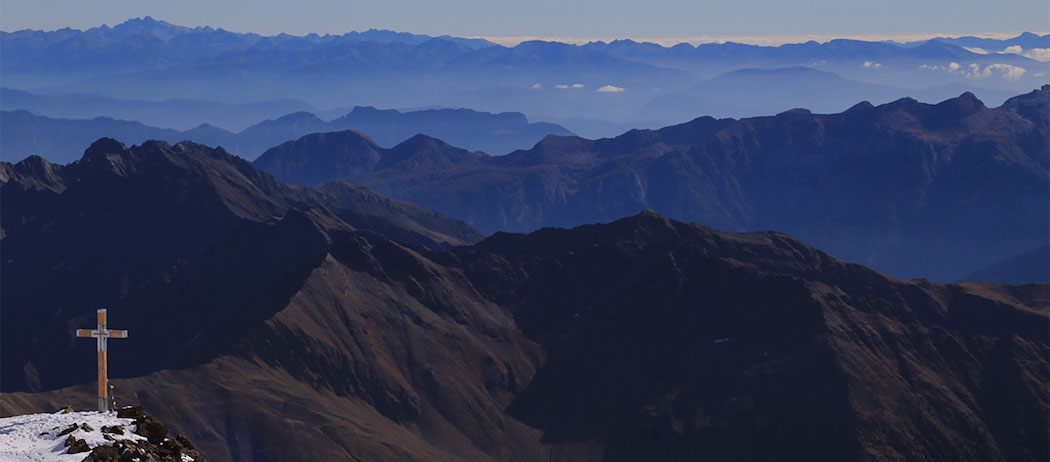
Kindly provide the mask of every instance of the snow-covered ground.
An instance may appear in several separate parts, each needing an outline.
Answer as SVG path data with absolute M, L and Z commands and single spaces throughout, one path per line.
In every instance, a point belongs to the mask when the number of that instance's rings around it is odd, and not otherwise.
M 91 448 L 101 445 L 113 445 L 112 441 L 105 440 L 101 431 L 103 426 L 123 425 L 125 430 L 124 435 L 110 435 L 119 440 L 145 440 L 142 436 L 134 434 L 135 424 L 133 419 L 116 417 L 116 412 L 100 413 L 95 411 L 63 413 L 60 411 L 53 414 L 33 414 L 0 418 L 0 462 L 81 462 L 89 453 L 67 454 L 68 448 L 63 445 L 70 434 L 77 439 L 84 439 Z M 85 423 L 94 431 L 85 431 L 79 428 L 71 433 L 59 436 L 59 432 L 73 424 L 79 425 Z

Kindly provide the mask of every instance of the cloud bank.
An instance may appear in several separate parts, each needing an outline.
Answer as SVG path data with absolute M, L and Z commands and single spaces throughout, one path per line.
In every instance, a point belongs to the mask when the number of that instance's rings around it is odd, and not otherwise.
M 1015 81 L 1020 79 L 1027 73 L 1027 69 L 1021 67 L 1003 63 L 997 63 L 982 67 L 980 64 L 972 63 L 967 66 L 963 66 L 955 62 L 950 62 L 947 66 L 922 64 L 918 69 L 927 70 L 944 71 L 950 73 L 957 73 L 969 79 L 982 79 L 990 77 L 997 74 L 1002 76 L 1006 81 Z

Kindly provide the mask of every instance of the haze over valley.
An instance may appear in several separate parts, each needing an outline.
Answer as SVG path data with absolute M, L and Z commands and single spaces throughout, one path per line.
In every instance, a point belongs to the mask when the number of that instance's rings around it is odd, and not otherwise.
M 760 0 L 705 6 L 674 0 L 635 5 L 580 0 L 523 4 L 397 1 L 363 4 L 316 0 L 303 3 L 110 0 L 88 4 L 44 0 L 0 6 L 0 461 L 441 461 L 584 462 L 730 460 L 997 460 L 1050 462 L 1050 43 L 1050 25 L 1032 15 L 1033 4 L 995 5 L 979 0 L 790 5 Z M 633 39 L 629 37 L 755 36 L 737 41 Z M 528 36 L 618 38 L 602 40 L 512 38 Z M 827 37 L 770 42 L 772 36 Z
M 592 138 L 615 136 L 630 128 L 654 128 L 684 122 L 703 115 L 734 118 L 774 114 L 800 106 L 820 113 L 839 112 L 864 99 L 877 105 L 908 96 L 932 104 L 970 90 L 991 107 L 1002 103 L 1006 98 L 1038 87 L 1047 81 L 1050 36 L 1026 33 L 1007 39 L 937 38 L 921 42 L 897 43 L 838 40 L 769 46 L 730 43 L 680 44 L 669 47 L 626 40 L 579 45 L 531 40 L 508 47 L 482 40 L 430 36 L 375 30 L 337 35 L 269 36 L 204 27 L 188 28 L 146 17 L 86 30 L 2 31 L 4 87 L 8 89 L 0 106 L 5 111 L 24 109 L 36 115 L 58 118 L 114 117 L 163 128 L 186 130 L 205 123 L 236 132 L 253 124 L 299 111 L 311 112 L 326 120 L 344 115 L 354 106 L 372 106 L 383 109 L 464 108 L 493 113 L 522 112 L 532 121 L 557 122 L 575 133 Z

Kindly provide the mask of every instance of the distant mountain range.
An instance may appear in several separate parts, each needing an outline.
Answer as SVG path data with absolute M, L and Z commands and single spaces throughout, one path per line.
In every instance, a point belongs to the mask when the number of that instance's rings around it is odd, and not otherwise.
M 833 113 L 845 110 L 861 99 L 877 104 L 887 103 L 906 95 L 923 102 L 938 102 L 958 95 L 973 88 L 955 84 L 918 90 L 866 83 L 845 79 L 836 74 L 807 67 L 792 67 L 777 69 L 743 69 L 718 76 L 677 92 L 658 96 L 640 108 L 632 118 L 636 120 L 692 120 L 699 112 L 726 117 L 747 117 L 765 113 L 774 113 L 803 107 L 819 113 Z M 989 104 L 999 105 L 1014 94 L 1009 92 L 974 88 L 974 93 Z
M 274 119 L 296 112 L 310 112 L 326 119 L 343 116 L 348 110 L 322 111 L 304 102 L 290 99 L 263 101 L 240 104 L 228 104 L 210 100 L 178 98 L 161 101 L 133 100 L 106 97 L 89 94 L 42 95 L 4 87 L 0 89 L 0 108 L 6 111 L 24 110 L 36 115 L 65 119 L 91 119 L 102 117 L 139 122 L 146 125 L 186 131 L 206 123 L 229 131 L 236 132 L 267 119 Z
M 404 112 L 366 107 L 356 107 L 345 115 L 326 122 L 312 113 L 298 112 L 258 123 L 236 134 L 208 124 L 184 131 L 156 128 L 136 122 L 100 117 L 88 120 L 56 119 L 34 115 L 24 110 L 0 111 L 0 128 L 5 132 L 0 141 L 0 154 L 6 159 L 20 159 L 33 155 L 40 155 L 52 162 L 68 163 L 80 158 L 82 146 L 102 137 L 112 137 L 130 144 L 140 144 L 148 140 L 161 140 L 173 143 L 186 140 L 221 147 L 232 153 L 251 160 L 269 148 L 310 133 L 337 130 L 355 129 L 364 132 L 381 145 L 393 146 L 417 134 L 426 134 L 448 140 L 471 150 L 482 151 L 498 155 L 530 147 L 548 135 L 573 135 L 570 131 L 558 125 L 549 123 L 531 123 L 520 113 L 492 114 L 463 109 L 440 109 Z
M 482 39 L 468 39 L 445 36 L 439 37 L 374 29 L 363 32 L 351 32 L 341 35 L 318 35 L 294 36 L 286 34 L 267 36 L 251 33 L 239 33 L 208 27 L 184 27 L 146 17 L 128 20 L 113 27 L 103 26 L 82 30 L 66 28 L 52 31 L 30 30 L 8 31 L 0 33 L 7 69 L 18 70 L 77 72 L 111 69 L 123 72 L 188 64 L 200 60 L 242 52 L 296 52 L 318 48 L 369 42 L 411 45 L 420 45 L 436 39 L 467 49 L 483 48 L 495 45 Z
M 203 145 L 151 143 L 129 149 L 111 140 L 99 140 L 76 163 L 57 167 L 36 156 L 15 164 L 0 163 L 1 282 L 2 413 L 42 412 L 93 401 L 94 365 L 94 344 L 74 341 L 73 330 L 91 324 L 96 306 L 108 307 L 111 326 L 129 329 L 131 337 L 109 346 L 110 373 L 122 403 L 141 403 L 174 431 L 189 437 L 208 460 L 366 460 L 405 461 L 695 460 L 697 453 L 732 460 L 1036 460 L 1050 444 L 1045 379 L 1049 358 L 1047 284 L 1012 286 L 902 281 L 838 259 L 778 232 L 727 233 L 645 212 L 607 224 L 543 230 L 527 235 L 498 233 L 472 245 L 443 250 L 448 244 L 477 242 L 478 233 L 459 221 L 340 182 L 309 189 L 285 185 L 240 159 Z M 646 135 L 684 142 L 692 132 L 674 129 Z M 387 159 L 402 168 L 435 159 Z M 814 127 L 800 113 L 794 123 Z
M 840 114 L 820 115 L 797 109 L 777 115 L 736 120 L 704 118 L 658 130 L 633 130 L 615 138 L 595 140 L 550 136 L 532 148 L 500 157 L 467 154 L 438 140 L 420 138 L 385 151 L 357 132 L 310 135 L 268 150 L 254 164 L 286 182 L 309 185 L 344 179 L 396 198 L 413 202 L 463 220 L 485 232 L 534 230 L 546 226 L 570 226 L 611 220 L 640 209 L 653 209 L 673 217 L 733 230 L 782 229 L 850 261 L 866 264 L 899 277 L 954 280 L 989 264 L 1047 243 L 1050 232 L 1050 121 L 1050 85 L 1012 99 L 993 110 L 968 93 L 935 105 L 904 99 L 876 107 L 865 101 Z
M 1047 460 L 1050 455 L 1050 249 L 1050 89 L 1044 60 L 1050 37 L 1028 34 L 996 43 L 970 38 L 903 44 L 841 40 L 763 47 L 729 43 L 666 47 L 629 41 L 577 45 L 534 41 L 507 48 L 480 40 L 371 30 L 340 35 L 264 36 L 174 25 L 146 17 L 106 28 L 0 32 L 0 71 L 7 87 L 0 97 L 0 416 L 95 407 L 95 343 L 76 339 L 74 330 L 95 325 L 95 309 L 108 308 L 109 324 L 132 334 L 108 346 L 111 389 L 121 404 L 139 404 L 210 461 L 577 462 L 732 460 Z M 641 126 L 608 138 L 588 139 L 526 114 L 580 122 L 589 132 Z M 936 105 L 901 96 L 932 98 L 954 92 Z
M 327 111 L 358 106 L 398 108 L 465 107 L 492 113 L 516 112 L 556 119 L 594 119 L 615 125 L 630 122 L 680 123 L 686 119 L 638 113 L 642 107 L 661 96 L 683 94 L 717 76 L 747 69 L 766 70 L 806 67 L 835 74 L 857 84 L 835 86 L 834 101 L 910 97 L 922 98 L 922 90 L 953 85 L 994 102 L 996 96 L 981 91 L 1018 93 L 1048 82 L 1045 60 L 1049 60 L 1050 36 L 1023 35 L 993 44 L 965 39 L 937 39 L 911 44 L 838 40 L 767 47 L 735 43 L 681 44 L 670 47 L 624 40 L 577 45 L 529 40 L 509 48 L 474 39 L 431 37 L 383 31 L 320 36 L 264 36 L 204 28 L 187 28 L 145 18 L 110 27 L 77 30 L 0 32 L 4 85 L 42 95 L 79 94 L 128 100 L 161 101 L 170 99 L 218 101 L 240 112 L 242 104 L 259 103 L 259 94 L 272 101 L 296 101 L 324 112 L 301 108 L 331 118 Z M 773 102 L 764 106 L 742 93 L 735 106 L 731 97 L 693 113 L 723 117 L 773 113 L 784 110 Z M 768 88 L 819 102 L 827 100 L 800 75 L 783 75 Z M 93 114 L 141 121 L 154 126 L 189 128 L 186 113 L 172 113 L 172 121 L 153 121 L 111 113 Z M 71 111 L 39 113 L 54 117 L 74 117 Z M 884 93 L 871 94 L 872 86 L 894 87 Z M 224 126 L 219 119 L 197 121 Z M 3 110 L 32 108 L 4 105 Z
M 983 38 L 971 36 L 953 37 L 937 37 L 931 40 L 943 42 L 965 47 L 979 48 L 988 52 L 1001 52 L 1012 46 L 1017 47 L 1021 47 L 1021 52 L 1040 49 L 1048 49 L 1048 36 L 1035 34 L 1030 32 L 1025 32 L 1017 36 L 1005 39 Z M 905 46 L 919 46 L 924 44 L 930 40 L 923 40 L 904 43 Z

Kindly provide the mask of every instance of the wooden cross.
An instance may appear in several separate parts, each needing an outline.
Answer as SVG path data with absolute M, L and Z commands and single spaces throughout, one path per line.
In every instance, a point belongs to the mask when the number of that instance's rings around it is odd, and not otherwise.
M 107 326 L 107 313 L 106 309 L 99 309 L 97 312 L 97 330 L 81 329 L 76 330 L 76 337 L 93 337 L 97 339 L 98 381 L 98 408 L 99 412 L 107 412 L 108 408 L 107 398 L 108 378 L 107 372 L 108 366 L 107 360 L 108 338 L 128 338 L 128 330 L 109 330 Z

